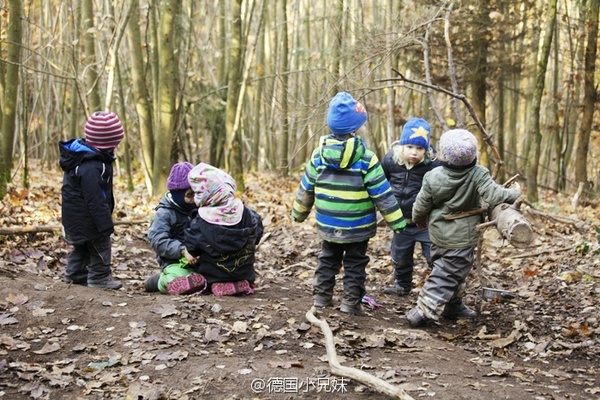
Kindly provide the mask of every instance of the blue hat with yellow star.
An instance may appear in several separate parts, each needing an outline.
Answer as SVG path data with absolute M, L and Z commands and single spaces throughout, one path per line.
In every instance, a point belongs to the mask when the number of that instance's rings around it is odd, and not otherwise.
M 404 124 L 399 143 L 402 145 L 413 145 L 422 147 L 429 150 L 430 136 L 431 129 L 428 122 L 421 118 L 414 117 L 410 119 Z

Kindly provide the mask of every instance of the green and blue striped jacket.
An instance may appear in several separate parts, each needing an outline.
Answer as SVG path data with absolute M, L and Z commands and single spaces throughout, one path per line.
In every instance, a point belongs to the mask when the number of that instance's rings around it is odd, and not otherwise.
M 321 137 L 319 147 L 314 150 L 301 181 L 293 206 L 292 213 L 293 219 L 299 222 L 305 221 L 314 203 L 316 212 L 317 232 L 323 240 L 339 243 L 351 243 L 363 241 L 375 236 L 377 228 L 377 217 L 376 210 L 379 210 L 390 228 L 395 231 L 403 229 L 406 225 L 402 212 L 386 178 L 377 156 L 367 148 L 363 139 L 358 136 L 342 139 L 334 135 Z

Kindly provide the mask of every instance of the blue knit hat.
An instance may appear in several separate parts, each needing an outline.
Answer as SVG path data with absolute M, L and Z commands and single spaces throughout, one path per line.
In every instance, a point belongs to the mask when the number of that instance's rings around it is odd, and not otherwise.
M 366 110 L 362 104 L 354 99 L 349 93 L 343 92 L 338 92 L 333 98 L 330 103 L 327 118 L 327 122 L 330 129 L 335 135 L 342 135 L 351 133 L 355 131 L 365 124 L 368 118 Z
M 428 122 L 421 118 L 415 118 L 410 119 L 404 124 L 399 143 L 401 145 L 410 145 L 419 146 L 429 150 L 430 136 L 431 129 Z

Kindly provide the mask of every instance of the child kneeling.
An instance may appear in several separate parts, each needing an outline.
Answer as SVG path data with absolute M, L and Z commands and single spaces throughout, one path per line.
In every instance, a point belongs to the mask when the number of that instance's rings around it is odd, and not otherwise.
M 236 184 L 233 178 L 223 171 L 205 163 L 200 163 L 191 170 L 188 175 L 190 186 L 194 193 L 194 200 L 198 208 L 198 212 L 185 232 L 184 239 L 185 247 L 193 259 L 182 258 L 179 263 L 171 264 L 162 270 L 157 282 L 159 291 L 171 294 L 212 293 L 216 295 L 227 295 L 250 294 L 254 292 L 255 273 L 254 266 L 256 248 L 263 234 L 262 220 L 258 213 L 246 206 L 235 196 Z

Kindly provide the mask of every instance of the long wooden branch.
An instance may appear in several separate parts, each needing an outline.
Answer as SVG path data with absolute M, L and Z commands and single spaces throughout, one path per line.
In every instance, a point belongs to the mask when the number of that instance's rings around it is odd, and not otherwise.
M 325 320 L 318 319 L 315 315 L 315 307 L 312 307 L 306 314 L 306 318 L 311 324 L 320 328 L 325 336 L 325 343 L 328 360 L 331 368 L 331 372 L 336 375 L 352 379 L 362 384 L 394 398 L 405 400 L 414 400 L 404 390 L 391 384 L 386 381 L 376 377 L 361 370 L 354 368 L 342 366 L 338 361 L 335 349 L 333 334 L 328 324 Z
M 42 233 L 46 232 L 50 233 L 55 232 L 61 232 L 62 226 L 60 225 L 39 225 L 35 226 L 20 226 L 6 227 L 0 228 L 0 235 L 14 235 L 34 233 Z M 121 221 L 115 221 L 113 225 L 132 225 L 143 224 L 149 222 L 148 220 L 143 220 L 131 221 L 123 220 Z

